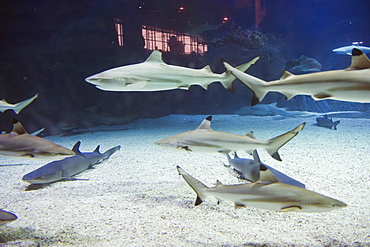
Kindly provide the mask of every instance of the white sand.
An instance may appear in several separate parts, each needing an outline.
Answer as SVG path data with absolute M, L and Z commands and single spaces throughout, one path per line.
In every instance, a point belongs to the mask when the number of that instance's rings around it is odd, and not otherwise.
M 243 134 L 253 130 L 256 138 L 264 140 L 274 137 L 292 129 L 302 122 L 307 122 L 306 128 L 280 150 L 282 162 L 275 161 L 263 150 L 258 151 L 263 162 L 306 184 L 307 189 L 329 196 L 347 203 L 348 207 L 326 213 L 281 213 L 252 208 L 235 209 L 231 202 L 223 202 L 218 206 L 215 198 L 210 197 L 201 205 L 193 207 L 196 195 L 177 172 L 175 166 L 180 165 L 183 169 L 209 186 L 213 186 L 217 178 L 225 184 L 240 183 L 222 164 L 227 161 L 225 156 L 217 153 L 193 153 L 165 150 L 152 144 L 156 141 L 177 133 L 195 129 L 206 116 L 172 115 L 154 120 L 143 119 L 124 126 L 114 126 L 118 129 L 127 128 L 123 131 L 98 132 L 66 137 L 52 137 L 46 138 L 67 147 L 72 147 L 77 140 L 82 140 L 81 150 L 87 152 L 100 145 L 102 152 L 118 144 L 123 147 L 106 162 L 77 176 L 88 180 L 57 182 L 41 190 L 24 191 L 28 184 L 21 180 L 21 176 L 47 163 L 40 161 L 0 157 L 0 189 L 1 195 L 0 208 L 16 213 L 19 219 L 0 229 L 0 242 L 16 242 L 25 246 L 38 243 L 42 246 L 203 246 L 345 246 L 370 246 L 370 144 L 369 119 L 342 119 L 337 131 L 314 126 L 315 118 L 290 118 L 278 120 L 272 117 L 262 117 L 223 115 L 214 115 L 212 126 L 214 130 Z M 252 158 L 244 152 L 239 152 L 240 157 Z

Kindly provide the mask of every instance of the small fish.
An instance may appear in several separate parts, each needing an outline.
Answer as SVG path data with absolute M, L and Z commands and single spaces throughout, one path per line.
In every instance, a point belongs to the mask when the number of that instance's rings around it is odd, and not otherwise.
M 0 210 L 0 226 L 4 225 L 13 221 L 17 219 L 18 217 L 14 214 L 1 209 Z
M 242 72 L 234 68 L 224 61 L 224 66 L 255 93 L 252 99 L 252 106 L 258 104 L 266 95 L 270 91 L 282 93 L 289 99 L 297 95 L 309 95 L 316 100 L 330 99 L 353 102 L 366 103 L 370 103 L 370 62 L 367 56 L 360 50 L 356 48 L 352 50 L 352 63 L 346 70 L 335 70 L 299 75 L 294 75 L 286 71 L 284 73 L 280 80 L 267 82 L 258 78 Z
M 337 130 L 337 126 L 340 122 L 339 120 L 334 122 L 333 123 L 332 118 L 330 118 L 326 115 L 323 116 L 325 117 L 316 118 L 317 124 L 319 126 L 331 129 Z
M 59 159 L 76 154 L 73 151 L 56 144 L 46 139 L 36 136 L 28 134 L 20 123 L 16 121 L 13 124 L 13 130 L 9 133 L 4 134 L 0 134 L 0 155 L 16 157 L 33 158 L 40 158 Z
M 64 158 L 66 159 L 51 162 L 23 176 L 22 180 L 23 180 L 32 184 L 46 184 L 66 179 L 71 180 L 77 180 L 71 177 L 83 171 L 93 167 L 94 165 L 102 162 L 110 157 L 114 153 L 119 150 L 120 150 L 120 146 L 117 146 L 110 149 L 103 153 L 100 153 L 99 146 L 92 152 L 87 152 L 81 153 L 79 149 L 81 141 L 79 141 L 74 145 L 73 150 L 76 154 L 75 156 Z
M 246 206 L 276 211 L 287 212 L 325 212 L 345 207 L 348 205 L 340 201 L 306 189 L 278 182 L 274 183 L 265 183 L 259 182 L 246 184 L 224 185 L 218 180 L 215 187 L 208 187 L 184 171 L 181 167 L 177 166 L 178 172 L 195 192 L 197 195 L 195 206 L 199 205 L 209 196 L 214 196 L 220 201 L 233 201 L 236 207 L 242 207 Z
M 233 91 L 232 83 L 236 78 L 229 72 L 225 72 L 222 74 L 216 74 L 211 71 L 209 65 L 201 69 L 196 69 L 166 64 L 162 59 L 162 52 L 158 50 L 154 50 L 145 62 L 110 69 L 94 75 L 87 77 L 85 81 L 94 85 L 99 89 L 106 91 L 160 91 L 176 89 L 181 89 L 188 90 L 191 85 L 199 85 L 207 90 L 209 84 L 215 81 L 220 81 L 223 86 L 230 91 Z M 241 65 L 236 69 L 243 71 L 247 70 L 257 59 Z
M 305 123 L 301 124 L 294 129 L 274 138 L 264 141 L 256 139 L 251 132 L 246 135 L 237 135 L 224 132 L 214 131 L 211 128 L 212 115 L 203 120 L 196 130 L 186 132 L 171 136 L 162 140 L 155 142 L 156 145 L 165 148 L 173 149 L 196 152 L 211 152 L 228 153 L 232 151 L 244 150 L 251 153 L 258 148 L 263 148 L 275 159 L 281 161 L 281 159 L 278 150 L 295 136 L 303 129 Z
M 304 184 L 296 180 L 261 162 L 257 150 L 253 150 L 253 159 L 239 158 L 236 152 L 233 154 L 236 156 L 232 159 L 229 154 L 226 154 L 229 162 L 229 167 L 233 166 L 235 170 L 241 174 L 240 178 L 248 180 L 252 182 L 262 181 L 263 182 L 268 182 L 272 183 L 277 182 L 293 185 L 298 187 L 305 188 Z
M 0 112 L 3 112 L 7 110 L 12 110 L 17 114 L 21 111 L 28 105 L 34 101 L 38 96 L 38 94 L 37 94 L 32 97 L 28 99 L 15 104 L 10 104 L 4 99 L 3 98 L 0 102 Z

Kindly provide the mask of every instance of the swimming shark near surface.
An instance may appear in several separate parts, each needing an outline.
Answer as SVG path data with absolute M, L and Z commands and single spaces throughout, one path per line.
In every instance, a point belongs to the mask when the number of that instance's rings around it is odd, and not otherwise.
M 4 225 L 13 221 L 17 219 L 18 217 L 14 214 L 1 209 L 0 210 L 0 226 Z
M 266 141 L 259 140 L 254 137 L 252 131 L 246 135 L 239 135 L 211 130 L 211 125 L 212 115 L 203 120 L 196 130 L 186 132 L 171 136 L 162 140 L 155 142 L 156 145 L 165 148 L 197 152 L 211 152 L 228 153 L 232 151 L 244 150 L 251 153 L 258 148 L 263 148 L 275 159 L 281 161 L 278 151 L 280 148 L 294 137 L 303 129 L 305 123 L 301 124 L 294 129 L 286 133 Z
M 259 182 L 246 184 L 224 185 L 218 180 L 215 187 L 208 187 L 204 184 L 187 173 L 181 167 L 177 166 L 178 172 L 195 192 L 197 195 L 195 206 L 199 205 L 209 196 L 215 196 L 219 201 L 230 201 L 234 202 L 236 208 L 246 206 L 269 210 L 285 212 L 325 212 L 345 207 L 348 205 L 340 201 L 323 195 L 303 188 L 278 182 L 274 183 L 269 183 Z
M 32 97 L 26 100 L 22 101 L 18 103 L 13 104 L 9 104 L 5 99 L 2 99 L 0 102 L 0 112 L 3 112 L 7 110 L 13 110 L 17 115 L 21 111 L 27 106 L 35 100 L 38 96 L 38 94 L 37 94 Z
M 337 130 L 337 126 L 340 122 L 339 120 L 334 122 L 333 123 L 332 118 L 329 118 L 328 115 L 324 115 L 324 117 L 316 118 L 317 125 L 323 127 L 331 129 Z
M 75 152 L 54 143 L 46 139 L 33 135 L 28 134 L 21 124 L 20 122 L 13 122 L 13 129 L 10 133 L 0 134 L 0 155 L 16 157 L 33 158 L 37 158 L 60 159 L 69 156 L 75 155 Z
M 296 180 L 261 162 L 257 150 L 253 150 L 253 159 L 240 158 L 235 151 L 234 158 L 231 158 L 229 154 L 226 154 L 228 159 L 229 165 L 224 166 L 231 167 L 232 165 L 237 172 L 241 174 L 239 178 L 248 180 L 252 182 L 262 181 L 265 182 L 272 182 L 270 183 L 278 182 L 296 186 L 298 187 L 305 188 L 304 184 Z
M 79 140 L 74 146 L 73 150 L 76 154 L 75 156 L 64 158 L 66 159 L 51 162 L 23 176 L 22 180 L 23 180 L 32 184 L 47 184 L 58 181 L 63 180 L 77 180 L 71 176 L 73 176 L 83 171 L 93 167 L 94 165 L 102 162 L 107 159 L 113 154 L 117 151 L 120 150 L 120 146 L 117 146 L 110 149 L 103 153 L 100 153 L 99 146 L 92 152 L 80 152 L 79 148 L 81 143 Z
M 353 45 L 341 47 L 334 49 L 333 48 L 333 52 L 337 53 L 338 54 L 343 54 L 352 55 L 352 50 L 354 49 L 358 49 L 362 51 L 364 53 L 370 53 L 370 47 L 361 46 L 357 43 L 354 43 Z
M 224 66 L 255 93 L 252 100 L 252 105 L 258 104 L 265 96 L 270 91 L 280 92 L 290 99 L 297 95 L 311 95 L 315 100 L 330 99 L 345 101 L 364 103 L 370 103 L 370 62 L 367 56 L 360 50 L 356 48 L 352 50 L 352 61 L 351 66 L 344 70 L 337 70 L 320 72 L 300 75 L 294 75 L 286 71 L 284 73 L 280 80 L 266 82 L 260 79 L 238 70 L 234 68 L 224 61 Z
M 217 74 L 213 73 L 208 65 L 202 69 L 196 69 L 166 64 L 162 59 L 162 52 L 158 50 L 154 50 L 144 63 L 128 65 L 107 70 L 97 74 L 88 77 L 84 80 L 94 85 L 99 89 L 106 91 L 159 91 L 177 89 L 183 89 L 188 90 L 191 85 L 199 85 L 205 89 L 207 89 L 208 85 L 215 81 L 220 81 L 223 86 L 230 91 L 233 91 L 232 83 L 236 78 L 229 72 L 225 72 L 222 74 Z M 257 58 L 236 68 L 241 71 L 247 70 L 251 65 L 257 61 Z

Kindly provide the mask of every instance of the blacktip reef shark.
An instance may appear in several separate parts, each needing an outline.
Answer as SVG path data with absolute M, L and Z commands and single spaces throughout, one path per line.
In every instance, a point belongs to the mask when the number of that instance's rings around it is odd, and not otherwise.
M 287 108 L 281 108 L 277 107 L 277 105 L 276 101 L 275 103 L 267 104 L 258 104 L 253 106 L 249 106 L 243 107 L 236 111 L 235 113 L 242 116 L 248 115 L 261 116 L 270 116 L 279 115 L 285 117 L 301 117 L 316 116 L 317 114 L 318 113 L 314 113 L 305 111 L 288 111 Z
M 211 125 L 212 115 L 203 120 L 196 130 L 194 130 L 178 134 L 159 141 L 155 142 L 156 145 L 166 148 L 189 151 L 196 152 L 211 152 L 228 153 L 232 151 L 244 150 L 251 153 L 258 148 L 263 148 L 275 159 L 281 161 L 278 151 L 280 148 L 294 137 L 303 129 L 305 123 L 301 124 L 294 129 L 286 133 L 266 141 L 259 140 L 254 137 L 252 131 L 246 135 L 240 135 L 223 132 L 215 131 L 211 129 Z
M 223 86 L 230 91 L 233 91 L 232 83 L 236 78 L 229 72 L 225 72 L 222 74 L 217 74 L 213 73 L 208 65 L 202 69 L 196 69 L 166 64 L 162 59 L 162 52 L 158 50 L 154 50 L 145 62 L 110 69 L 88 77 L 84 80 L 94 85 L 99 89 L 106 91 L 159 91 L 177 89 L 183 89 L 188 90 L 191 85 L 199 85 L 205 89 L 207 89 L 208 85 L 215 81 L 220 81 Z M 251 62 L 238 66 L 237 69 L 243 71 L 247 70 L 256 60 L 252 60 Z
M 17 219 L 18 217 L 14 214 L 10 212 L 8 212 L 4 210 L 0 209 L 0 226 L 4 225 L 13 221 Z
M 370 103 L 370 62 L 367 56 L 360 50 L 356 48 L 352 50 L 352 61 L 351 66 L 344 70 L 335 70 L 299 75 L 294 75 L 286 71 L 284 73 L 280 80 L 266 82 L 260 79 L 240 71 L 234 68 L 224 61 L 225 67 L 235 75 L 240 80 L 250 88 L 255 94 L 252 100 L 252 105 L 256 105 L 259 101 L 263 99 L 268 92 L 273 91 L 283 93 L 289 100 L 297 95 L 311 95 L 315 100 L 330 99 L 345 101 L 364 103 Z
M 370 47 L 360 46 L 358 42 L 356 42 L 349 46 L 340 47 L 335 49 L 333 49 L 333 53 L 334 52 L 338 54 L 343 54 L 352 55 L 352 50 L 354 49 L 358 49 L 362 51 L 364 53 L 370 53 Z
M 329 118 L 328 115 L 324 115 L 323 117 L 316 118 L 316 121 L 318 126 L 327 128 L 337 130 L 337 126 L 340 122 L 339 120 L 334 122 L 333 123 L 332 118 Z
M 270 183 L 278 182 L 296 186 L 298 187 L 305 188 L 304 184 L 296 180 L 261 162 L 257 150 L 253 150 L 253 159 L 240 158 L 235 151 L 234 158 L 231 158 L 229 154 L 226 154 L 228 159 L 229 165 L 224 165 L 227 167 L 233 167 L 240 174 L 240 178 L 248 180 L 251 182 L 255 182 L 259 181 L 266 182 L 272 182 Z
M 37 94 L 32 97 L 26 100 L 22 101 L 18 103 L 12 104 L 8 103 L 5 99 L 2 99 L 0 102 L 0 112 L 3 112 L 7 110 L 13 110 L 17 115 L 21 111 L 27 106 L 35 100 L 38 96 L 38 94 Z
M 4 134 L 0 134 L 0 155 L 16 157 L 33 158 L 39 158 L 60 159 L 69 156 L 75 155 L 75 152 L 54 143 L 46 139 L 33 135 L 28 134 L 21 124 L 22 123 L 17 122 L 13 122 L 13 130 L 9 133 Z
M 77 180 L 71 176 L 73 176 L 86 170 L 92 168 L 96 164 L 100 163 L 107 159 L 113 154 L 120 149 L 120 146 L 117 146 L 110 149 L 103 153 L 100 153 L 99 148 L 101 146 L 97 146 L 93 152 L 80 152 L 79 148 L 81 142 L 79 141 L 74 145 L 73 150 L 76 154 L 75 156 L 64 158 L 66 159 L 51 162 L 23 176 L 22 180 L 23 180 L 32 184 L 47 184 L 58 181 L 63 180 Z
M 196 193 L 197 195 L 195 206 L 199 205 L 209 196 L 215 196 L 219 201 L 230 201 L 234 202 L 236 208 L 246 206 L 269 210 L 285 212 L 325 212 L 345 207 L 348 205 L 340 201 L 306 189 L 278 182 L 274 183 L 267 183 L 259 182 L 246 184 L 224 185 L 218 180 L 215 187 L 208 187 L 204 184 L 187 173 L 181 167 L 177 166 L 177 169 L 179 173 Z

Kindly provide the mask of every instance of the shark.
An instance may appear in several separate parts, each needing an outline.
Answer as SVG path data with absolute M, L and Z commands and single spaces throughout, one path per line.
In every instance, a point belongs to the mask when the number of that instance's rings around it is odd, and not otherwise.
M 176 89 L 181 89 L 188 90 L 191 85 L 199 85 L 207 90 L 209 84 L 215 81 L 220 81 L 223 86 L 230 91 L 233 91 L 232 83 L 236 78 L 229 72 L 225 72 L 221 74 L 216 74 L 212 72 L 209 65 L 208 65 L 201 69 L 196 69 L 166 64 L 162 59 L 162 52 L 158 50 L 154 50 L 146 60 L 141 63 L 128 65 L 107 70 L 85 78 L 85 81 L 104 91 L 160 91 Z M 256 60 L 253 60 L 240 66 L 235 69 L 243 71 L 247 70 Z
M 252 182 L 262 181 L 267 182 L 272 182 L 270 183 L 278 182 L 296 186 L 298 187 L 305 188 L 304 184 L 296 180 L 261 162 L 257 150 L 253 150 L 253 159 L 240 158 L 235 151 L 234 154 L 234 158 L 231 158 L 229 154 L 226 154 L 229 164 L 224 166 L 231 167 L 232 165 L 237 172 L 241 174 L 240 178 L 248 180 Z
M 232 201 L 235 205 L 236 208 L 243 207 L 252 207 L 274 211 L 287 212 L 325 212 L 346 207 L 347 205 L 340 201 L 312 191 L 299 187 L 278 182 L 272 183 L 266 183 L 260 182 L 244 184 L 224 185 L 218 180 L 215 187 L 208 187 L 204 184 L 183 170 L 181 167 L 177 166 L 178 172 L 196 193 L 197 197 L 195 202 L 195 206 L 199 205 L 209 196 L 215 196 L 219 201 Z
M 285 117 L 303 117 L 314 116 L 318 114 L 316 114 L 311 112 L 303 111 L 288 111 L 287 108 L 281 108 L 277 107 L 277 103 L 275 102 L 276 103 L 266 104 L 258 104 L 253 106 L 249 106 L 243 107 L 236 111 L 235 113 L 242 116 L 246 115 L 263 116 L 270 116 L 279 115 Z
M 360 50 L 355 47 L 352 51 L 352 61 L 351 66 L 344 70 L 335 70 L 299 75 L 293 75 L 285 70 L 280 80 L 267 82 L 258 78 L 242 72 L 232 67 L 231 65 L 224 61 L 223 62 L 226 68 L 253 91 L 255 94 L 252 99 L 252 105 L 258 104 L 265 96 L 268 92 L 273 91 L 281 93 L 290 99 L 297 95 L 309 95 L 316 100 L 330 99 L 353 102 L 366 103 L 370 103 L 370 62 L 367 56 Z
M 64 158 L 66 159 L 54 161 L 43 166 L 23 176 L 22 180 L 27 182 L 31 184 L 47 184 L 62 180 L 77 180 L 71 176 L 73 176 L 86 170 L 92 168 L 96 164 L 100 163 L 107 159 L 113 154 L 117 151 L 120 150 L 120 146 L 117 146 L 110 149 L 103 153 L 99 151 L 100 146 L 97 146 L 93 152 L 80 152 L 79 148 L 81 143 L 79 140 L 74 146 L 73 150 L 76 154 L 75 156 Z
M 12 104 L 8 103 L 5 99 L 2 99 L 0 102 L 0 112 L 3 112 L 7 110 L 12 110 L 17 114 L 19 114 L 23 109 L 34 101 L 38 96 L 38 94 L 35 94 L 34 96 L 30 98 L 25 100 L 18 103 Z
M 340 47 L 335 49 L 333 49 L 333 53 L 334 52 L 338 54 L 343 54 L 352 55 L 352 50 L 354 49 L 358 49 L 362 51 L 364 53 L 370 53 L 370 47 L 362 46 L 361 46 L 357 43 L 355 43 L 349 46 Z
M 27 133 L 20 122 L 14 121 L 13 125 L 13 129 L 10 133 L 0 134 L 0 155 L 15 157 L 34 158 L 60 159 L 69 156 L 75 155 L 75 152 L 52 142 L 46 139 L 33 135 Z
M 250 132 L 246 135 L 240 135 L 223 132 L 215 131 L 211 129 L 212 116 L 209 116 L 205 119 L 204 119 L 197 129 L 190 131 L 174 135 L 156 142 L 154 143 L 162 148 L 181 150 L 195 152 L 211 152 L 228 153 L 232 151 L 244 150 L 251 153 L 258 148 L 264 148 L 275 160 L 282 161 L 278 152 L 280 148 L 294 137 L 303 129 L 305 123 L 301 124 L 292 130 L 266 141 L 259 140 L 254 137 L 253 132 Z
M 339 120 L 334 122 L 333 123 L 332 118 L 329 118 L 328 115 L 324 115 L 323 117 L 316 118 L 317 125 L 323 127 L 331 129 L 337 130 L 337 126 L 340 122 Z
M 4 225 L 13 221 L 17 219 L 18 217 L 14 214 L 10 212 L 0 209 L 0 226 Z

